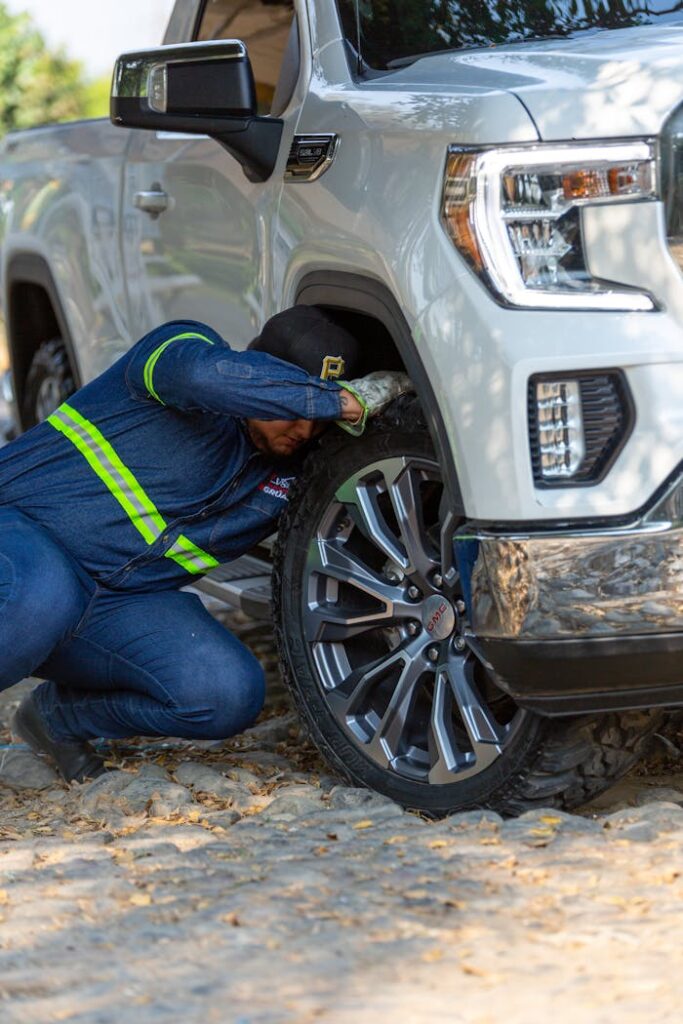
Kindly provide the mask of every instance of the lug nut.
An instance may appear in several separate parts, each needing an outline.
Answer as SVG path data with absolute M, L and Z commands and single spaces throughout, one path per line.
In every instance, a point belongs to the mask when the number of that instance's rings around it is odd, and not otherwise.
M 464 601 L 460 599 L 455 602 L 456 611 L 460 614 L 464 614 L 466 610 L 466 606 Z
M 455 637 L 453 642 L 454 648 L 458 651 L 463 651 L 466 646 L 466 642 L 463 636 L 460 636 Z
M 441 588 L 443 584 L 443 578 L 440 573 L 436 572 L 433 576 L 433 583 L 436 588 Z
M 386 578 L 388 582 L 396 584 L 399 583 L 399 577 L 397 573 L 393 571 L 386 572 Z
M 407 626 L 407 631 L 409 635 L 414 636 L 419 632 L 420 626 L 418 622 L 410 621 Z
M 420 595 L 420 591 L 415 585 L 411 585 L 408 589 L 408 595 L 410 599 L 416 600 Z
M 435 662 L 439 659 L 439 652 L 437 647 L 430 647 L 427 652 L 427 656 L 430 661 Z

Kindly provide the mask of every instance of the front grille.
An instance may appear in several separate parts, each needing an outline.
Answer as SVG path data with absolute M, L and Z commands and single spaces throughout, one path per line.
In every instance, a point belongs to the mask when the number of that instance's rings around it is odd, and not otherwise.
M 549 375 L 537 375 L 529 379 L 528 398 L 528 411 L 530 450 L 534 483 L 539 488 L 551 488 L 593 485 L 603 479 L 631 432 L 634 421 L 634 405 L 624 376 L 619 370 L 581 372 L 571 371 Z M 571 478 L 547 479 L 542 476 L 536 397 L 536 382 L 555 379 L 575 380 L 579 383 L 584 430 L 585 454 L 578 470 Z

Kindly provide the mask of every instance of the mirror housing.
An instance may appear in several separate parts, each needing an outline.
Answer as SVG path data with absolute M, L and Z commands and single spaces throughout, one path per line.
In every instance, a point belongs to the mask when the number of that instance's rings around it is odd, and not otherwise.
M 273 171 L 278 154 L 283 125 L 282 119 L 257 116 L 256 90 L 246 46 L 239 40 L 216 41 L 165 46 L 121 55 L 116 61 L 112 86 L 110 116 L 115 125 L 152 130 L 208 135 L 222 144 L 241 164 L 250 181 L 265 181 Z

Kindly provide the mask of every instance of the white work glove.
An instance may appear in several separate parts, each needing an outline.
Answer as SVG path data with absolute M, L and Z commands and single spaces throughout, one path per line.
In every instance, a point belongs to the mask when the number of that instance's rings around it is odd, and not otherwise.
M 354 395 L 364 409 L 358 421 L 336 421 L 339 426 L 356 436 L 363 433 L 367 419 L 377 416 L 392 402 L 401 395 L 414 389 L 411 380 L 404 372 L 387 370 L 373 372 L 364 377 L 347 382 L 341 380 L 339 385 Z

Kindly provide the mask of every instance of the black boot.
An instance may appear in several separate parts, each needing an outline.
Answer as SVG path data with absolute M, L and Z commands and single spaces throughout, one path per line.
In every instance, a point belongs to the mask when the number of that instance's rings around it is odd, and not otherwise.
M 88 741 L 60 741 L 51 739 L 47 733 L 40 713 L 33 698 L 33 694 L 29 694 L 22 702 L 10 720 L 10 729 L 12 734 L 30 746 L 34 752 L 48 755 L 55 763 L 63 778 L 68 782 L 95 778 L 107 771 L 104 762 Z

